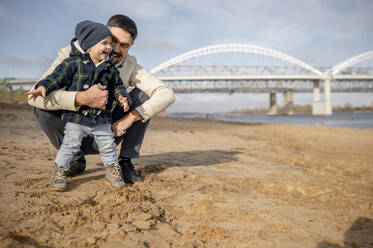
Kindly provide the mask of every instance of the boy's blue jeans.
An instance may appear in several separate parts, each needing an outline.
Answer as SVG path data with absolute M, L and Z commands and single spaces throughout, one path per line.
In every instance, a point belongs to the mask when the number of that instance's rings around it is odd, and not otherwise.
M 112 164 L 117 162 L 116 150 L 116 146 L 112 129 L 111 123 L 103 124 L 99 124 L 91 126 L 86 126 L 75 123 L 67 122 L 65 126 L 63 142 L 57 154 L 55 162 L 61 166 L 69 167 L 70 163 L 73 159 L 81 150 L 81 146 L 83 138 L 89 136 L 93 136 L 94 139 L 98 146 L 100 155 L 104 166 Z

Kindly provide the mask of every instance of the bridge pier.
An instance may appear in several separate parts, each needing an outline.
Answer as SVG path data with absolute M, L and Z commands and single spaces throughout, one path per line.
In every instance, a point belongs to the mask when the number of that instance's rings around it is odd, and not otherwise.
M 270 115 L 277 115 L 278 111 L 277 105 L 276 102 L 276 92 L 270 92 L 270 102 L 269 109 L 267 114 Z
M 283 106 L 281 112 L 284 115 L 292 115 L 294 114 L 293 105 L 293 91 L 291 90 L 287 90 L 283 92 Z
M 267 113 L 269 115 L 275 115 L 279 114 L 286 115 L 292 115 L 294 114 L 293 105 L 293 91 L 291 90 L 287 90 L 283 92 L 283 105 L 279 112 L 279 110 L 276 103 L 276 92 L 271 92 L 270 95 L 270 102 L 269 109 Z
M 312 108 L 312 114 L 315 115 L 331 115 L 332 113 L 331 100 L 331 81 L 330 79 L 326 79 L 325 81 L 324 79 L 324 99 L 320 101 L 320 94 L 319 81 L 314 81 L 314 91 L 313 89 L 314 96 L 314 100 Z

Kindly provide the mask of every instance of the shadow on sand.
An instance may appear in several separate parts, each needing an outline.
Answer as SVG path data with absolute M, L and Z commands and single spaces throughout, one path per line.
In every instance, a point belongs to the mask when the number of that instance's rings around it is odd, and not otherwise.
M 136 171 L 142 179 L 149 174 L 159 173 L 164 170 L 170 167 L 209 166 L 238 160 L 234 157 L 240 152 L 236 151 L 230 151 L 218 150 L 211 150 L 176 152 L 172 152 L 150 155 L 141 156 L 139 160 L 134 160 L 135 167 L 139 164 L 142 168 Z M 77 177 L 69 178 L 68 181 L 69 181 L 67 190 L 69 191 L 75 189 L 80 185 L 92 180 L 98 180 L 104 178 L 104 169 L 102 165 L 98 164 L 98 168 L 88 169 Z M 85 176 L 89 174 L 97 172 L 101 170 L 103 174 L 85 177 L 79 177 L 81 176 Z
M 20 246 L 18 247 L 30 247 L 47 248 L 52 248 L 51 246 L 47 246 L 41 245 L 34 239 L 32 237 L 26 236 L 19 234 L 11 232 L 9 232 L 8 237 L 19 242 L 17 245 L 17 248 L 19 244 Z
M 365 217 L 359 217 L 352 226 L 348 229 L 344 235 L 345 239 L 344 242 L 344 246 L 337 245 L 326 241 L 320 243 L 316 248 L 373 248 L 373 220 L 369 218 Z
M 141 176 L 145 176 L 154 173 L 158 173 L 170 167 L 180 167 L 203 166 L 207 166 L 230 162 L 239 160 L 235 156 L 240 153 L 237 151 L 230 151 L 218 150 L 205 150 L 178 152 L 172 152 L 159 154 L 149 155 L 142 156 L 139 160 L 135 161 L 135 164 L 144 165 L 144 168 L 140 170 Z

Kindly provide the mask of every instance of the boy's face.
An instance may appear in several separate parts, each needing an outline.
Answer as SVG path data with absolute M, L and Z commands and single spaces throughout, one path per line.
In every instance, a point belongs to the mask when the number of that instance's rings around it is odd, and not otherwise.
M 114 57 L 113 59 L 113 63 L 117 63 L 124 59 L 127 55 L 129 50 L 133 43 L 133 40 L 131 34 L 121 28 L 117 27 L 110 27 L 109 25 L 108 29 L 109 28 L 113 36 L 113 53 Z
M 106 59 L 110 54 L 112 50 L 112 37 L 110 36 L 108 36 L 93 46 L 88 49 L 87 51 L 90 55 L 92 59 L 95 64 L 100 62 Z

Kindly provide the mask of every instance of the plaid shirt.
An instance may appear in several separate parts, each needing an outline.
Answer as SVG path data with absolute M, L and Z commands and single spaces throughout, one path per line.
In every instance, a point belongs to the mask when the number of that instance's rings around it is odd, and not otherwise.
M 130 97 L 125 88 L 115 65 L 108 61 L 104 61 L 96 67 L 93 62 L 88 53 L 81 54 L 73 44 L 74 38 L 71 43 L 72 50 L 69 58 L 65 59 L 61 64 L 57 66 L 53 73 L 38 83 L 36 87 L 43 86 L 46 88 L 46 94 L 64 87 L 69 91 L 85 91 L 93 85 L 99 83 L 106 86 L 109 93 L 107 106 L 105 110 L 94 109 L 86 106 L 81 106 L 78 112 L 66 111 L 62 114 L 62 118 L 64 121 L 71 122 L 88 126 L 100 123 L 111 123 L 112 120 L 111 111 L 114 98 L 118 104 L 122 105 L 119 101 L 119 96 L 127 97 L 129 103 L 131 102 Z

